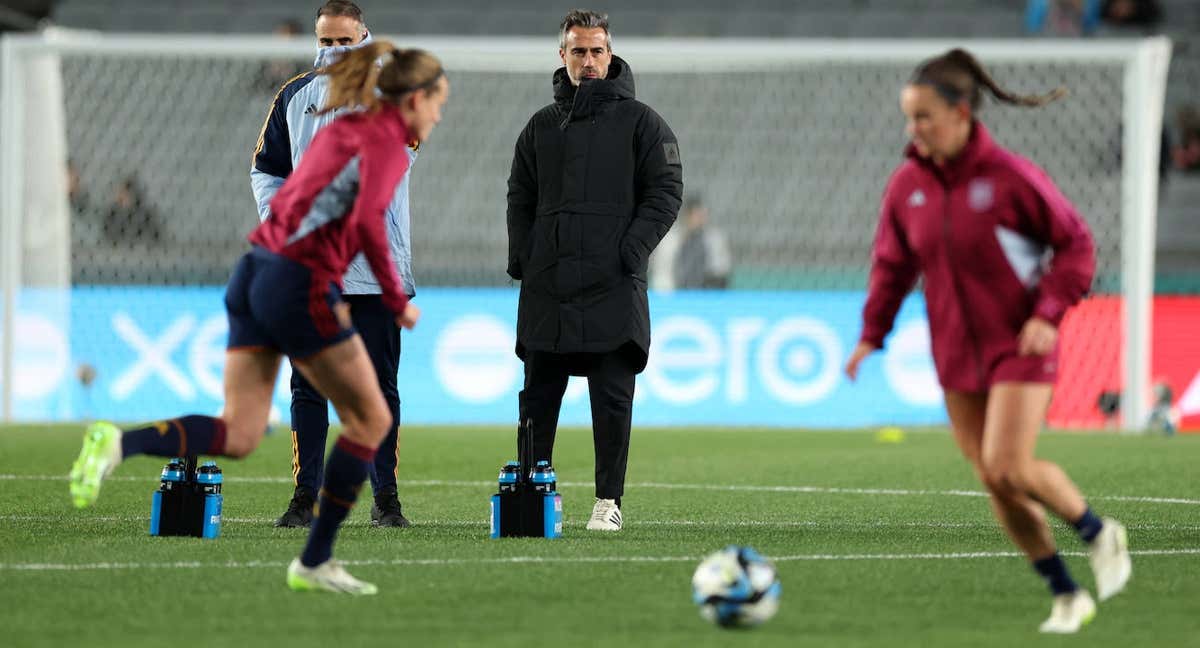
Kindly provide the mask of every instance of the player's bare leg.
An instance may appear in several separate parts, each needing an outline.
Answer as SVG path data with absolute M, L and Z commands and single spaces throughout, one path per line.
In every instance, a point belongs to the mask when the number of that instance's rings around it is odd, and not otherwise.
M 322 591 L 369 595 L 378 592 L 375 585 L 353 578 L 331 554 L 338 529 L 351 510 L 367 474 L 367 465 L 391 424 L 392 419 L 361 338 L 354 336 L 309 358 L 295 361 L 296 366 L 317 390 L 331 401 L 344 427 L 326 463 L 326 474 L 307 544 L 302 554 L 289 565 L 287 583 L 295 591 Z
M 356 335 L 308 358 L 294 361 L 295 365 L 317 390 L 331 402 L 342 424 L 342 435 L 362 445 L 375 447 L 384 439 L 391 424 L 391 415 L 379 386 L 374 369 L 361 338 Z
M 986 478 L 999 488 L 1014 490 L 1027 494 L 1043 504 L 1063 520 L 1070 522 L 1082 516 L 1087 507 L 1081 492 L 1061 468 L 1052 462 L 1036 459 L 1034 454 L 1037 438 L 1041 431 L 1052 394 L 1052 385 L 1037 383 L 1001 383 L 993 386 L 988 400 L 987 419 L 982 448 L 982 461 Z
M 993 512 L 1010 539 L 1027 555 L 1034 567 L 1047 581 L 1054 596 L 1051 614 L 1039 627 L 1040 632 L 1059 633 L 1073 633 L 1095 616 L 1095 605 L 1088 593 L 1074 583 L 1056 550 L 1052 533 L 1041 505 L 1023 492 L 989 480 L 984 464 L 984 450 L 989 420 L 989 395 L 985 393 L 966 393 L 947 391 L 946 396 L 947 409 L 956 441 L 964 455 L 972 464 L 978 476 L 987 488 Z
M 96 502 L 102 482 L 127 455 L 148 454 L 160 456 L 183 456 L 195 454 L 206 454 L 242 457 L 257 447 L 265 431 L 275 379 L 280 361 L 279 354 L 268 350 L 233 350 L 226 353 L 225 382 L 226 408 L 223 419 L 198 414 L 160 421 L 124 433 L 113 424 L 101 421 L 91 424 L 85 432 L 83 445 L 70 473 L 70 493 L 75 507 L 84 508 Z
M 244 457 L 254 450 L 260 443 L 267 429 L 274 390 L 281 361 L 280 353 L 268 350 L 232 350 L 227 353 L 224 385 L 225 403 L 222 418 L 226 423 L 227 435 L 224 454 L 233 457 Z
M 1051 530 L 1047 522 L 1043 508 L 1036 502 L 1021 492 L 988 488 L 990 504 L 994 514 L 1012 541 L 1033 561 L 1055 553 L 1055 547 Z M 989 396 L 985 393 L 946 392 L 946 404 L 956 442 L 964 455 L 972 465 L 982 484 L 988 485 L 982 465 L 982 449 Z
M 1073 525 L 1088 546 L 1099 599 L 1103 601 L 1120 592 L 1129 580 L 1132 569 L 1125 528 L 1112 518 L 1098 518 L 1091 510 L 1079 489 L 1057 464 L 1034 458 L 1036 440 L 1050 402 L 1051 386 L 1037 383 L 1002 383 L 993 387 L 989 401 L 988 428 L 984 437 L 983 460 L 988 477 L 1021 491 L 1038 500 L 1063 520 Z

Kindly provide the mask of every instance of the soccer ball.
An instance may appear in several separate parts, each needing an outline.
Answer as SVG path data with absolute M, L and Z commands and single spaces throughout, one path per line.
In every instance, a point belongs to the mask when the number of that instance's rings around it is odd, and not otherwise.
M 724 628 L 752 627 L 769 620 L 777 612 L 781 586 L 773 564 L 749 547 L 731 545 L 706 557 L 695 570 L 692 580 L 693 600 L 699 606 L 702 617 Z

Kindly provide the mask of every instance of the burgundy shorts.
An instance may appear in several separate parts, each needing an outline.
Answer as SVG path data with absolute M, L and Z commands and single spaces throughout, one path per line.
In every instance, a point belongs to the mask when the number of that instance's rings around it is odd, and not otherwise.
M 1047 383 L 1052 384 L 1056 381 L 1058 362 L 1058 351 L 1057 347 L 1050 354 L 1042 356 L 1021 356 L 1014 353 L 1002 356 L 995 361 L 987 377 L 987 384 L 989 388 L 1003 382 L 1016 382 Z

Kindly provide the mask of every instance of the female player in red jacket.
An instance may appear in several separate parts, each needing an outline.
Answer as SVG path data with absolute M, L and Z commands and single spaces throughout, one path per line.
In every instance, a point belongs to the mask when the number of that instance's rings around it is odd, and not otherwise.
M 228 284 L 225 301 L 229 322 L 229 339 L 224 376 L 225 406 L 222 417 L 190 415 L 123 432 L 107 422 L 88 427 L 81 452 L 71 471 L 71 493 L 77 507 L 93 504 L 103 478 L 127 456 L 146 454 L 169 457 L 202 454 L 244 457 L 255 449 L 264 435 L 281 356 L 287 355 L 307 379 L 333 403 L 344 429 L 329 456 L 315 519 L 304 552 L 289 566 L 287 583 L 292 589 L 374 594 L 376 587 L 351 577 L 331 555 L 337 530 L 353 505 L 375 451 L 389 429 L 392 419 L 362 342 L 352 325 L 348 307 L 340 298 L 341 277 L 361 250 L 382 287 L 382 299 L 404 329 L 416 325 L 420 310 L 408 300 L 392 261 L 385 232 L 384 211 L 408 167 L 407 142 L 425 140 L 439 121 L 449 88 L 439 60 L 421 50 L 399 50 L 383 41 L 349 52 L 324 72 L 331 77 L 327 110 L 352 109 L 319 132 L 301 162 L 271 202 L 271 216 L 248 237 L 254 248 L 239 261 Z
M 1100 601 L 1122 590 L 1132 571 L 1123 527 L 1113 519 L 1096 517 L 1077 488 L 1058 465 L 1035 457 L 1034 449 L 1050 400 L 1056 373 L 1058 327 L 1066 311 L 1087 293 L 1094 273 L 1094 247 L 1087 225 L 1045 172 L 1031 162 L 997 145 L 977 116 L 985 88 L 998 102 L 1037 107 L 1065 95 L 1062 89 L 1040 97 L 1015 96 L 998 86 L 971 53 L 956 49 L 920 64 L 900 95 L 910 141 L 904 161 L 887 183 L 874 247 L 862 337 L 846 364 L 846 373 L 853 380 L 864 357 L 882 346 L 900 305 L 920 274 L 923 278 L 933 354 L 954 437 L 988 491 L 994 513 L 1010 537 L 1047 581 L 1054 596 L 1051 615 L 1039 628 L 1044 632 L 1073 633 L 1095 615 L 1095 602 L 1072 579 L 1056 549 L 1044 509 L 1073 525 L 1088 545 Z

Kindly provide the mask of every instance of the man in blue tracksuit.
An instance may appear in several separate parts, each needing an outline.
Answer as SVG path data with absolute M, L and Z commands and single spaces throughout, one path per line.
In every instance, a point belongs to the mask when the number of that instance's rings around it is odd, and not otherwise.
M 370 477 L 375 496 L 372 518 L 373 526 L 409 527 L 398 500 L 396 480 L 399 403 L 397 378 L 400 350 L 400 331 L 391 312 L 382 304 L 380 287 L 361 254 L 344 277 L 343 299 L 350 305 L 353 324 L 362 337 L 394 419 L 391 429 L 376 455 Z M 325 104 L 329 78 L 316 74 L 315 69 L 287 81 L 275 97 L 257 145 L 251 171 L 251 182 L 261 221 L 270 216 L 269 202 L 304 154 L 315 133 L 334 119 L 337 113 L 316 115 Z M 287 510 L 274 524 L 283 527 L 309 526 L 313 515 L 313 504 L 320 487 L 329 418 L 327 400 L 295 370 L 291 380 L 292 398 L 293 472 L 296 488 Z M 317 11 L 316 30 L 319 48 L 314 67 L 319 69 L 333 62 L 339 54 L 371 41 L 361 10 L 348 0 L 329 0 Z M 386 212 L 388 236 L 392 255 L 409 298 L 415 294 L 411 263 L 409 204 L 409 175 L 405 176 Z M 416 158 L 417 142 L 409 146 L 410 165 Z

